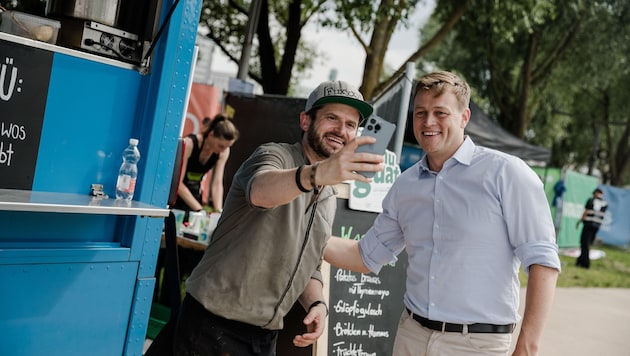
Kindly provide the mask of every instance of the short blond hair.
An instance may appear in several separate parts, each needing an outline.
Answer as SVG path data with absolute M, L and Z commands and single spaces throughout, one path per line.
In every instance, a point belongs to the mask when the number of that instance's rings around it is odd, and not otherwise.
M 452 72 L 444 71 L 437 71 L 425 75 L 418 79 L 414 93 L 414 98 L 421 92 L 432 93 L 434 97 L 439 97 L 447 91 L 452 92 L 460 105 L 460 109 L 464 109 L 469 107 L 471 91 L 467 82 Z

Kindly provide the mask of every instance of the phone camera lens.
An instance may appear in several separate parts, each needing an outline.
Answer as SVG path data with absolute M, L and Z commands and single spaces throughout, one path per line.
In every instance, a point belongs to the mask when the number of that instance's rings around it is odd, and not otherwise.
M 367 130 L 370 131 L 374 130 L 373 129 L 373 127 L 371 124 L 367 126 Z

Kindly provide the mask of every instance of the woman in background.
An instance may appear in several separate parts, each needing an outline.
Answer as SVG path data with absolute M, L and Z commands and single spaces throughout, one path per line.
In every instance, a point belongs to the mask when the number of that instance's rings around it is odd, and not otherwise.
M 184 139 L 183 147 L 181 171 L 175 203 L 170 208 L 185 211 L 184 221 L 188 221 L 190 211 L 203 211 L 203 205 L 201 187 L 201 181 L 205 174 L 212 170 L 212 175 L 210 181 L 210 195 L 208 203 L 210 202 L 214 211 L 221 212 L 223 207 L 223 179 L 225 166 L 230 154 L 230 148 L 239 137 L 239 132 L 231 120 L 220 114 L 211 119 L 207 118 L 203 120 L 203 129 L 200 133 L 187 135 Z M 179 266 L 179 277 L 180 281 L 190 274 L 203 256 L 203 251 L 185 247 L 180 245 L 177 250 Z M 170 305 L 169 299 L 165 284 L 161 283 L 154 293 L 154 299 L 165 305 Z M 161 248 L 156 268 L 156 278 L 160 279 L 161 270 L 164 264 L 165 251 Z
M 212 170 L 212 175 L 210 181 L 210 194 L 213 210 L 220 212 L 223 207 L 223 178 L 225 166 L 230 154 L 230 148 L 239 137 L 239 132 L 233 123 L 226 117 L 220 114 L 213 119 L 204 119 L 204 130 L 196 134 L 185 136 L 181 172 L 176 201 L 172 208 L 187 211 L 201 211 L 203 207 L 201 187 L 201 180 L 208 171 Z

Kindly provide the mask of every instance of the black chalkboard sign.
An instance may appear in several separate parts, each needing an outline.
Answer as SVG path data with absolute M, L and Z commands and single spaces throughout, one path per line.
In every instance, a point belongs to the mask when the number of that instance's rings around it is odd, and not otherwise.
M 328 355 L 360 355 L 387 356 L 391 355 L 397 327 L 403 308 L 403 296 L 405 288 L 406 269 L 408 264 L 406 256 L 403 251 L 394 265 L 383 266 L 379 275 L 357 273 L 331 267 L 330 286 L 328 333 Z M 351 210 L 346 199 L 338 199 L 337 213 L 333 227 L 333 235 L 351 239 L 360 239 L 371 226 L 377 214 L 373 213 Z
M 52 66 L 53 53 L 43 50 L 7 41 L 0 40 L 0 188 L 30 190 L 32 187 L 39 146 Z

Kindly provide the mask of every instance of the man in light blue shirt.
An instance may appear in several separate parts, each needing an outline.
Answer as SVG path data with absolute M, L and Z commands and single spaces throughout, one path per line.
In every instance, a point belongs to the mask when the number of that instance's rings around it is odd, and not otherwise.
M 507 355 L 510 349 L 514 327 L 519 320 L 518 308 L 520 287 L 518 273 L 521 263 L 529 277 L 523 321 L 513 355 L 537 355 L 543 329 L 551 307 L 560 266 L 553 224 L 542 183 L 536 174 L 519 158 L 476 145 L 463 132 L 470 118 L 470 88 L 466 82 L 450 72 L 435 72 L 422 77 L 414 90 L 413 129 L 415 137 L 426 154 L 420 161 L 400 175 L 383 201 L 383 211 L 376 219 L 373 226 L 360 241 L 332 238 L 325 249 L 325 259 L 335 266 L 365 273 L 378 273 L 382 265 L 395 261 L 398 254 L 405 248 L 409 259 L 404 300 L 406 308 L 401 317 L 394 347 L 393 355 Z

